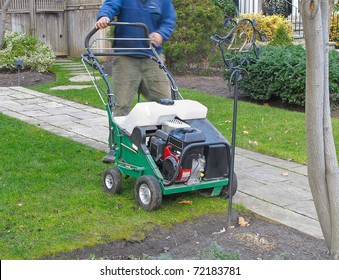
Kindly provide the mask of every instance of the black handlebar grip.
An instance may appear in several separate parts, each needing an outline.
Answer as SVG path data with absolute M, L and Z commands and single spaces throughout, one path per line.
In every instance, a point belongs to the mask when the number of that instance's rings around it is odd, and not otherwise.
M 149 34 L 147 26 L 143 23 L 139 23 L 121 22 L 110 22 L 109 21 L 108 26 L 131 26 L 143 28 L 145 38 L 149 39 Z M 87 49 L 89 46 L 89 42 L 91 38 L 99 29 L 94 28 L 94 29 L 90 31 L 87 35 L 85 39 L 85 48 Z
M 87 35 L 85 39 L 85 47 L 86 49 L 90 46 L 89 45 L 90 38 L 99 30 L 95 28 L 94 29 L 90 31 Z

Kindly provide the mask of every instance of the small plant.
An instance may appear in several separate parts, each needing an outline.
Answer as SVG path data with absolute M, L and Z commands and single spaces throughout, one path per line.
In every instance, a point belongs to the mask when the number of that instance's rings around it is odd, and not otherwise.
M 35 70 L 41 72 L 45 72 L 51 67 L 55 60 L 55 56 L 51 48 L 44 43 L 39 41 L 37 36 L 34 37 L 27 34 L 15 32 L 6 32 L 3 44 L 3 48 L 0 52 L 0 69 L 9 70 L 15 70 L 16 66 L 12 64 L 17 60 L 22 60 L 24 63 L 23 68 L 28 69 Z
M 271 46 L 290 46 L 293 44 L 292 41 L 291 37 L 290 37 L 285 28 L 283 25 L 280 25 L 276 32 L 273 36 L 271 43 L 270 41 L 269 44 Z
M 173 260 L 173 258 L 171 254 L 169 253 L 164 253 L 157 256 L 151 256 L 147 254 L 143 254 L 142 259 L 143 260 Z
M 210 247 L 207 251 L 200 251 L 200 253 L 197 259 L 202 260 L 240 260 L 240 253 L 238 252 L 226 252 L 215 242 L 213 242 Z
M 240 260 L 240 253 L 238 252 L 226 252 L 215 242 L 213 242 L 207 250 L 200 250 L 199 254 L 193 259 L 200 260 Z M 173 258 L 171 254 L 169 253 L 165 253 L 157 256 L 150 256 L 144 253 L 142 259 L 145 260 L 172 260 Z
M 290 254 L 288 252 L 284 252 L 280 254 L 275 256 L 273 259 L 276 260 L 286 260 L 288 259 Z

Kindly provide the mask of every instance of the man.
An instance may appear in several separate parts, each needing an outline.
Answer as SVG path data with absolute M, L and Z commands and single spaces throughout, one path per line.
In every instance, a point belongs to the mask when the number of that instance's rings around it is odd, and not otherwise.
M 128 115 L 135 94 L 138 90 L 150 101 L 158 101 L 163 98 L 171 98 L 171 88 L 168 78 L 160 68 L 158 64 L 144 56 L 137 55 L 135 56 L 116 56 L 113 63 L 113 70 L 112 74 L 115 99 L 115 106 L 113 110 L 114 116 Z M 175 10 L 171 0 L 106 0 L 103 4 L 98 14 L 97 21 L 95 25 L 96 29 L 103 29 L 107 27 L 109 22 L 115 19 L 119 22 L 123 22 L 144 23 L 148 28 L 150 38 L 158 53 L 163 60 L 165 59 L 162 53 L 162 43 L 170 38 L 174 30 L 176 18 Z M 144 38 L 144 32 L 141 28 L 121 26 L 116 26 L 114 33 L 115 38 Z M 114 44 L 115 48 L 142 47 L 146 44 L 141 41 L 136 41 L 116 40 Z M 103 161 L 109 163 L 114 162 L 114 151 L 110 151 Z M 142 53 L 147 54 L 151 54 L 148 50 L 143 50 Z

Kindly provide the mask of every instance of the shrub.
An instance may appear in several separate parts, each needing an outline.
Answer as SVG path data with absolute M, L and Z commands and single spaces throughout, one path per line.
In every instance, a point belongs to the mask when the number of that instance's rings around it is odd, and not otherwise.
M 213 3 L 222 10 L 224 15 L 235 18 L 237 14 L 237 8 L 234 3 L 234 1 L 230 0 L 213 0 Z
M 334 50 L 330 52 L 329 57 L 330 68 L 329 75 L 330 99 L 331 103 L 333 105 L 339 105 L 339 53 Z
M 283 25 L 280 25 L 277 30 L 275 34 L 274 34 L 271 42 L 269 42 L 269 45 L 272 46 L 289 46 L 293 44 L 292 41 L 291 37 L 288 34 L 286 30 Z
M 3 44 L 3 48 L 0 52 L 0 69 L 12 70 L 16 68 L 16 66 L 12 64 L 17 60 L 21 60 L 24 62 L 23 69 L 29 69 L 36 70 L 40 72 L 45 72 L 52 65 L 55 60 L 55 56 L 53 52 L 49 46 L 42 42 L 39 42 L 38 37 L 33 37 L 29 35 L 23 33 L 11 32 L 6 32 Z
M 330 29 L 329 33 L 330 41 L 335 42 L 336 42 L 336 47 L 339 47 L 339 26 L 338 28 L 339 22 L 339 12 L 335 12 L 337 13 L 332 13 L 332 15 L 330 21 Z
M 268 16 L 264 15 L 261 13 L 257 14 L 243 14 L 239 16 L 239 19 L 245 18 L 249 18 L 251 21 L 255 20 L 257 24 L 256 28 L 260 31 L 264 32 L 266 36 L 267 41 L 270 42 L 281 26 L 284 28 L 291 40 L 292 40 L 293 36 L 293 28 L 292 23 L 281 15 L 272 15 Z M 249 34 L 250 37 L 253 34 Z
M 241 83 L 242 89 L 254 99 L 264 101 L 275 99 L 279 99 L 289 104 L 304 106 L 305 102 L 306 72 L 306 58 L 305 49 L 300 45 L 294 45 L 287 47 L 262 47 L 259 58 L 256 62 L 248 65 L 247 69 L 251 75 L 248 77 L 244 77 Z M 330 97 L 332 105 L 338 105 L 339 101 L 339 53 L 335 51 L 330 51 Z
M 205 68 L 209 65 L 209 61 L 218 51 L 215 47 L 214 43 L 210 38 L 210 36 L 216 33 L 222 33 L 223 27 L 223 11 L 213 4 L 212 0 L 188 0 L 184 1 L 178 0 L 174 0 L 173 3 L 177 13 L 177 20 L 175 32 L 169 41 L 165 43 L 164 50 L 167 59 L 166 64 L 172 68 L 180 71 L 189 68 Z

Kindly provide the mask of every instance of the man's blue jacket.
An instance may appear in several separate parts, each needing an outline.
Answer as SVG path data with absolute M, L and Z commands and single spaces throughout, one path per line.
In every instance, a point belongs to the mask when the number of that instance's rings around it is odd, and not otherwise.
M 98 14 L 97 20 L 105 16 L 112 20 L 116 17 L 119 22 L 140 22 L 145 24 L 148 28 L 149 33 L 156 32 L 162 35 L 164 41 L 168 40 L 174 31 L 176 16 L 175 10 L 171 0 L 106 0 L 103 4 Z M 141 28 L 118 26 L 115 29 L 115 38 L 144 38 L 144 32 Z M 115 47 L 141 47 L 145 46 L 145 43 L 141 41 L 120 41 L 116 40 L 114 44 Z M 162 53 L 162 45 L 156 48 L 158 53 Z

